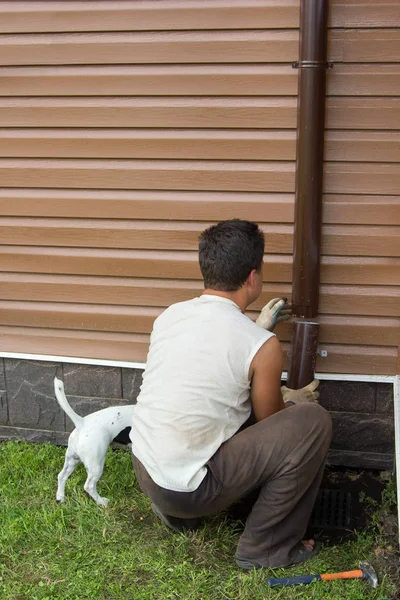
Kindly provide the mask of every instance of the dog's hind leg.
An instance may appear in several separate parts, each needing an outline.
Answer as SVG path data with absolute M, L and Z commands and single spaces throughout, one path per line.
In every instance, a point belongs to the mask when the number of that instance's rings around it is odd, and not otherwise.
M 103 472 L 104 464 L 104 460 L 102 464 L 97 464 L 94 466 L 85 464 L 88 475 L 87 479 L 84 486 L 85 491 L 90 495 L 99 506 L 105 507 L 109 503 L 109 499 L 105 497 L 100 496 L 97 491 L 97 484 L 101 477 Z
M 58 476 L 58 486 L 57 490 L 56 499 L 59 502 L 63 502 L 65 497 L 65 485 L 68 478 L 72 473 L 75 469 L 78 464 L 79 464 L 80 460 L 76 453 L 69 448 L 68 447 L 65 457 L 64 466 L 62 470 Z

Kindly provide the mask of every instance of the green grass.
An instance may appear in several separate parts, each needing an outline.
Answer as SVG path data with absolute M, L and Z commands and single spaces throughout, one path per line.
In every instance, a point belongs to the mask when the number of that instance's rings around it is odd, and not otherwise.
M 381 571 L 379 590 L 373 591 L 360 581 L 320 583 L 309 586 L 271 590 L 265 584 L 265 577 L 356 569 L 360 559 L 373 561 L 377 533 L 364 531 L 355 541 L 324 549 L 311 561 L 291 570 L 264 570 L 247 573 L 240 571 L 233 561 L 239 530 L 220 515 L 208 520 L 199 531 L 187 535 L 173 534 L 151 514 L 149 501 L 140 491 L 135 481 L 128 451 L 109 451 L 104 473 L 99 485 L 100 493 L 112 499 L 108 508 L 100 509 L 83 491 L 85 472 L 81 465 L 69 480 L 66 489 L 66 504 L 60 505 L 55 502 L 56 476 L 62 466 L 65 449 L 53 446 L 30 444 L 23 442 L 0 443 L 0 599 L 5 600 L 80 600 L 88 598 L 95 600 L 153 600 L 285 599 L 356 600 L 365 598 L 382 600 L 394 597 L 394 585 L 386 574 Z

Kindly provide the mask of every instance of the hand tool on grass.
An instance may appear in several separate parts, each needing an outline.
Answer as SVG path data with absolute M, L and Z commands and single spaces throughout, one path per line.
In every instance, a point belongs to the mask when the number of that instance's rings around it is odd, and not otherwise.
M 306 584 L 312 583 L 318 581 L 329 581 L 337 579 L 362 579 L 371 585 L 372 588 L 377 588 L 378 581 L 376 573 L 372 566 L 367 561 L 361 561 L 359 564 L 359 569 L 357 570 L 343 572 L 328 574 L 322 574 L 298 576 L 282 578 L 270 578 L 266 580 L 270 587 L 277 587 Z

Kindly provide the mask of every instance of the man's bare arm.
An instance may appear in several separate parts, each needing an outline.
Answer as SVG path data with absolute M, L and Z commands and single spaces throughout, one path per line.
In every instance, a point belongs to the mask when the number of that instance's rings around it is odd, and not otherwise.
M 251 380 L 251 400 L 255 416 L 257 421 L 262 420 L 285 408 L 285 404 L 282 398 L 281 387 L 281 379 L 283 367 L 283 358 L 281 346 L 279 341 L 276 337 L 272 337 L 261 347 L 253 359 L 249 371 L 249 377 Z

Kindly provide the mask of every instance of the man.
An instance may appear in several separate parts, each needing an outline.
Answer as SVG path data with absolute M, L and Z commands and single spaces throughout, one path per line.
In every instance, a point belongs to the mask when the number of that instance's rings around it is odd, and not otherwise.
M 328 413 L 315 402 L 318 397 L 316 381 L 298 392 L 281 386 L 282 353 L 279 341 L 272 332 L 276 322 L 290 317 L 284 300 L 277 299 L 266 305 L 255 323 L 243 313 L 261 294 L 264 236 L 256 224 L 237 219 L 222 222 L 205 230 L 200 236 L 199 261 L 205 288 L 201 297 L 172 305 L 155 320 L 143 383 L 134 412 L 131 434 L 134 467 L 140 486 L 152 499 L 154 512 L 171 528 L 180 530 L 191 527 L 195 518 L 210 514 L 227 507 L 256 489 L 260 490 L 238 544 L 235 561 L 241 568 L 279 567 L 302 562 L 316 553 L 314 540 L 303 539 L 320 483 L 331 436 L 331 422 Z M 243 428 L 252 411 L 257 422 L 253 425 Z

